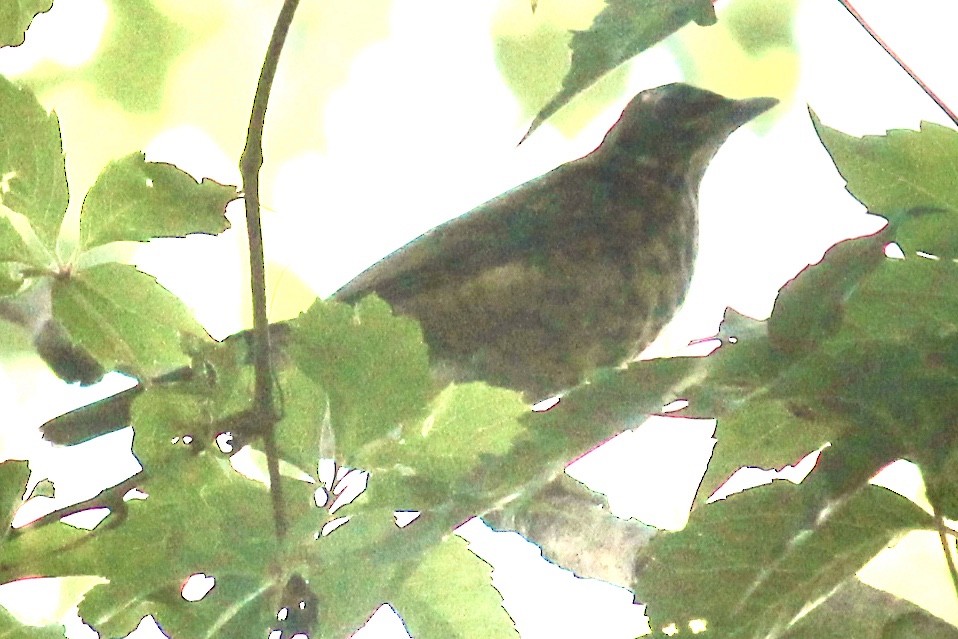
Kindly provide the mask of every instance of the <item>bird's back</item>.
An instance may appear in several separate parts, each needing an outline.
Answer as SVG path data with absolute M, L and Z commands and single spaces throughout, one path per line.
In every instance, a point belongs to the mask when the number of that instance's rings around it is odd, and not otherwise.
M 584 371 L 616 365 L 643 348 L 653 339 L 684 295 L 694 254 L 695 203 L 680 195 L 689 191 L 664 184 L 660 176 L 635 163 L 616 163 L 594 154 L 559 167 L 430 231 L 364 272 L 335 294 L 337 300 L 352 302 L 374 292 L 390 303 L 398 313 L 418 318 L 433 356 L 447 380 L 480 380 L 525 391 L 535 399 L 580 383 Z

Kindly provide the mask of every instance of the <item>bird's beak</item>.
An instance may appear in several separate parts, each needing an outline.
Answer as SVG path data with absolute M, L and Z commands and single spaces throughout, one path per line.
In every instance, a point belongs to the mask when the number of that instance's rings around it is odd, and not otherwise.
M 768 97 L 762 97 L 758 98 L 752 98 L 734 101 L 734 105 L 732 106 L 730 118 L 738 127 L 750 121 L 759 115 L 767 111 L 779 103 L 779 99 Z

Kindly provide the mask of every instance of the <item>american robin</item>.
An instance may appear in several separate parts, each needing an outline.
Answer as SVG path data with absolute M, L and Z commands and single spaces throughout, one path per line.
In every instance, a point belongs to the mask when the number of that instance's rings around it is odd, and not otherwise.
M 581 383 L 596 368 L 619 365 L 638 354 L 653 340 L 683 302 L 691 278 L 697 245 L 698 188 L 710 160 L 733 131 L 778 103 L 772 98 L 733 100 L 680 82 L 643 91 L 634 97 L 596 150 L 511 190 L 430 231 L 372 266 L 334 294 L 336 301 L 354 302 L 374 292 L 391 304 L 395 312 L 419 320 L 438 376 L 443 380 L 479 381 L 523 391 L 532 402 Z M 59 443 L 73 443 L 127 425 L 134 389 L 50 421 L 42 427 L 46 439 Z

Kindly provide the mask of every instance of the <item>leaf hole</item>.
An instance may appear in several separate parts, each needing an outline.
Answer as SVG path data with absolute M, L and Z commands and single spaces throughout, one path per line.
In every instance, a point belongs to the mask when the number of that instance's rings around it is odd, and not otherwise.
M 884 252 L 885 256 L 891 259 L 904 259 L 905 255 L 903 251 L 900 246 L 896 243 L 892 242 L 893 243 L 886 244 L 884 248 Z
M 190 576 L 183 585 L 181 589 L 181 596 L 187 601 L 194 602 L 202 600 L 215 586 L 215 579 L 203 573 L 197 573 Z

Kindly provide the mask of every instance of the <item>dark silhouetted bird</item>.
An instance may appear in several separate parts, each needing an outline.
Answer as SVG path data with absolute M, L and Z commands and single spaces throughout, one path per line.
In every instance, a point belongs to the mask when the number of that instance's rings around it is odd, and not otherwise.
M 595 369 L 618 365 L 637 355 L 653 340 L 683 302 L 691 278 L 697 243 L 698 188 L 710 160 L 732 132 L 778 102 L 771 98 L 735 100 L 679 82 L 647 90 L 634 97 L 596 151 L 530 181 L 422 235 L 359 275 L 333 295 L 337 301 L 352 302 L 374 292 L 390 303 L 396 312 L 419 320 L 440 380 L 478 380 L 523 391 L 531 402 L 579 384 Z M 47 440 L 70 444 L 128 424 L 129 405 L 136 388 L 48 422 L 43 428 Z

